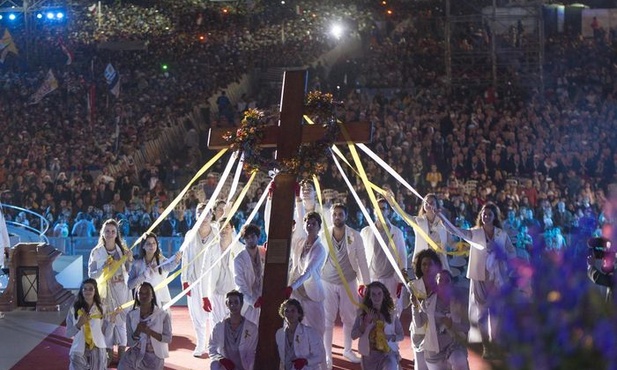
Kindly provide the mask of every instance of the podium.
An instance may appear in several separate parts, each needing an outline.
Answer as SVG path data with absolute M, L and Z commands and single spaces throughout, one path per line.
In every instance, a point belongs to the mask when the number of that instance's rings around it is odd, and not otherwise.
M 43 243 L 20 243 L 10 250 L 9 263 L 9 282 L 4 292 L 0 297 L 0 311 L 11 311 L 19 307 L 35 307 L 37 311 L 59 311 L 74 301 L 74 295 L 68 290 L 62 287 L 56 280 L 55 273 L 52 268 L 52 263 L 62 253 L 50 245 Z

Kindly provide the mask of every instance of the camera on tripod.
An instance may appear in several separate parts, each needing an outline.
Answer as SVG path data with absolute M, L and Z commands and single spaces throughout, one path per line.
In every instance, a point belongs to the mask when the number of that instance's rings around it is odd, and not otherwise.
M 606 256 L 606 252 L 610 251 L 611 245 L 611 241 L 605 238 L 601 237 L 593 237 L 588 239 L 587 244 L 589 251 L 588 250 L 589 255 L 593 255 L 595 259 L 602 259 Z

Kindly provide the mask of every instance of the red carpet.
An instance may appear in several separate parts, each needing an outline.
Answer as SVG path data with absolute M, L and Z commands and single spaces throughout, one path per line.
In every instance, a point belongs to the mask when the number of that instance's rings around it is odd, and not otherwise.
M 165 369 L 182 370 L 200 370 L 209 368 L 209 360 L 205 358 L 196 358 L 191 355 L 195 345 L 193 329 L 186 306 L 172 307 L 172 320 L 174 336 L 170 348 L 170 356 L 166 361 Z M 40 343 L 14 366 L 11 370 L 29 370 L 33 369 L 64 370 L 68 368 L 69 362 L 69 352 L 71 340 L 65 337 L 65 326 L 60 326 Z M 333 350 L 334 370 L 361 370 L 360 365 L 350 363 L 342 357 L 342 329 L 340 325 L 335 328 Z M 409 323 L 409 314 L 407 310 L 402 318 L 403 324 L 406 331 L 406 336 L 404 341 L 400 343 L 401 352 L 403 359 L 401 363 L 401 370 L 413 370 L 413 354 L 411 350 L 409 334 L 407 330 Z M 492 368 L 474 353 L 470 351 L 469 355 L 470 369 L 475 370 L 488 370 Z M 111 369 L 115 369 L 114 364 Z

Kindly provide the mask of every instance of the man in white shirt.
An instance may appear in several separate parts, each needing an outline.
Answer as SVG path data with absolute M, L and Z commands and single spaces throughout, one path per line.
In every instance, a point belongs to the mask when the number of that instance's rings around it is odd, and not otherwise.
M 331 214 L 332 224 L 331 234 L 332 248 L 326 247 L 329 252 L 321 273 L 325 296 L 324 304 L 325 316 L 325 329 L 324 340 L 327 368 L 332 369 L 332 348 L 333 328 L 338 312 L 343 323 L 344 343 L 343 356 L 353 363 L 360 363 L 360 359 L 352 350 L 352 342 L 351 333 L 358 308 L 359 294 L 363 292 L 365 286 L 370 283 L 370 276 L 363 242 L 360 233 L 345 224 L 348 212 L 345 205 L 338 203 L 333 205 Z M 327 241 L 326 237 L 322 232 L 321 241 Z M 345 281 L 349 287 L 350 297 L 345 286 Z M 342 275 L 339 274 L 339 266 Z
M 289 276 L 288 277 L 289 285 L 286 289 L 286 295 L 296 299 L 300 302 L 305 312 L 305 324 L 315 329 L 323 337 L 325 330 L 325 315 L 323 302 L 325 298 L 321 277 L 321 273 L 326 257 L 326 251 L 319 236 L 322 223 L 321 216 L 316 212 L 308 212 L 304 218 L 303 228 L 297 227 L 292 235 Z
M 252 370 L 255 362 L 255 355 L 258 338 L 258 330 L 257 325 L 250 321 L 245 319 L 241 314 L 244 301 L 243 294 L 236 290 L 232 290 L 226 294 L 225 303 L 230 315 L 215 324 L 208 347 L 209 358 L 211 362 L 211 370 L 226 370 L 230 369 L 239 370 Z
M 211 223 L 211 215 L 206 215 L 199 227 L 188 232 L 186 237 L 190 240 L 183 253 L 182 258 L 182 269 L 181 280 L 183 285 L 183 289 L 196 282 L 202 275 L 207 267 L 206 255 L 210 254 L 208 250 L 202 251 L 205 248 L 211 249 L 218 246 L 215 240 L 216 231 Z M 191 289 L 187 295 L 187 304 L 192 323 L 196 334 L 196 346 L 192 356 L 200 357 L 206 352 L 207 336 L 209 332 L 207 326 L 211 328 L 208 312 L 211 310 L 211 305 L 208 301 L 208 297 L 203 296 L 204 289 L 201 285 L 209 282 L 200 281 Z M 196 210 L 198 220 L 205 210 L 206 204 L 199 203 Z
M 259 325 L 259 320 L 260 308 L 262 304 L 262 298 L 263 280 L 265 256 L 265 249 L 257 244 L 261 234 L 260 228 L 252 224 L 248 224 L 242 229 L 241 236 L 244 241 L 245 247 L 234 259 L 234 280 L 236 289 L 243 294 L 245 303 L 242 314 L 256 325 Z

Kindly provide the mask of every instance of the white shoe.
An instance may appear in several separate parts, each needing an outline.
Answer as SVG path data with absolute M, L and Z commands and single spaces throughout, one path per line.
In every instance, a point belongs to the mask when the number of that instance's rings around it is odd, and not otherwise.
M 202 350 L 195 349 L 193 352 L 193 356 L 196 357 L 202 357 L 202 355 L 206 352 Z
M 326 359 L 326 369 L 328 370 L 332 370 L 333 366 L 332 361 L 331 359 Z
M 352 350 L 348 350 L 343 352 L 343 357 L 347 359 L 349 361 L 353 363 L 360 363 L 361 361 L 361 360 Z

